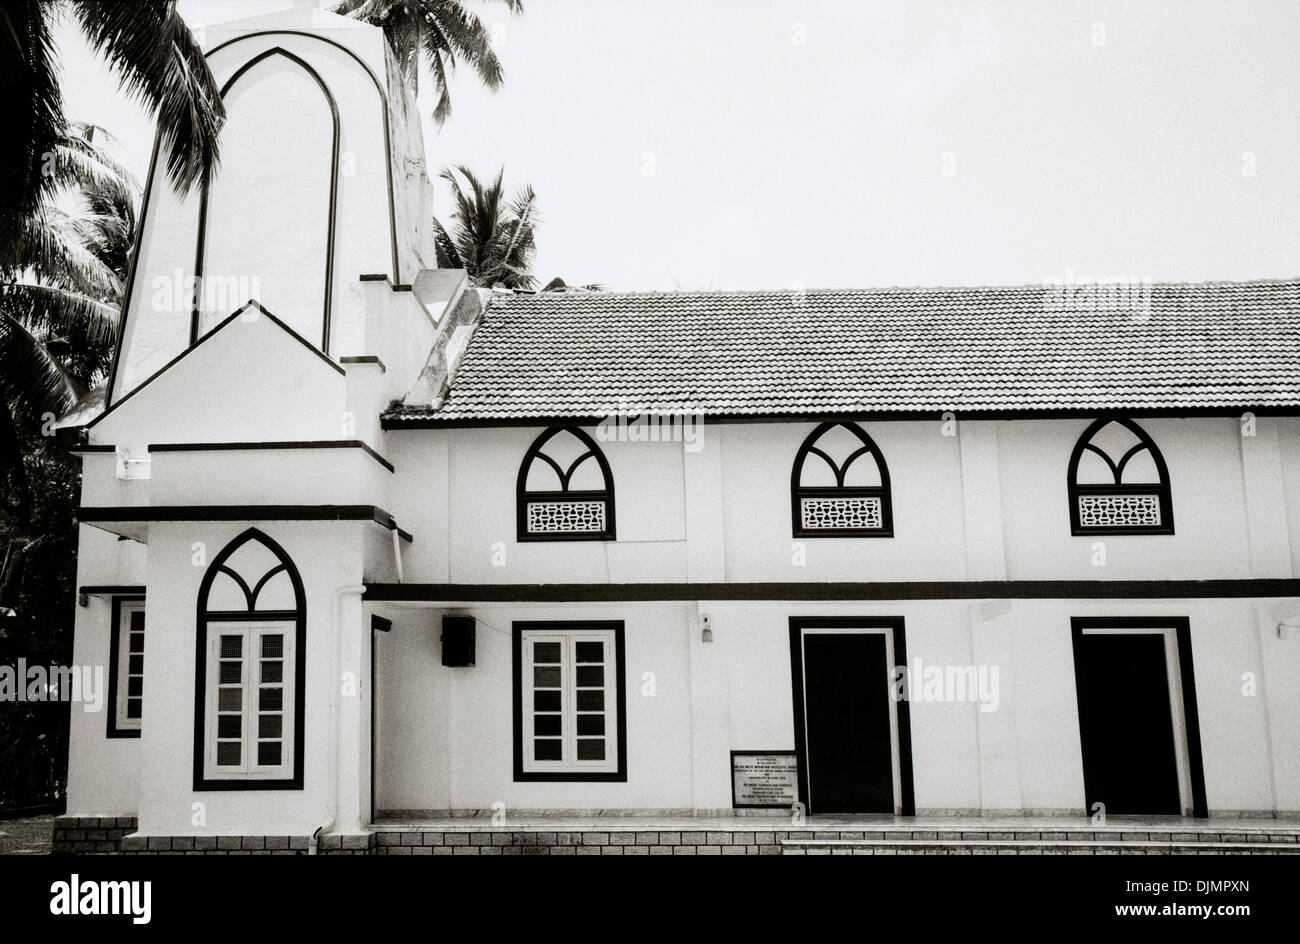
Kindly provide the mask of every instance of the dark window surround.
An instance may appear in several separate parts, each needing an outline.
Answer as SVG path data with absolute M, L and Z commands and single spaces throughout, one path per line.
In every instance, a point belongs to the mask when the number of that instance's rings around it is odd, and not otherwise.
M 589 435 L 577 427 L 557 426 L 548 429 L 535 440 L 526 453 L 521 464 L 516 486 L 517 510 L 517 541 L 522 542 L 559 541 L 616 541 L 614 479 L 608 462 L 601 449 Z M 527 506 L 529 502 L 549 502 L 577 501 L 602 501 L 605 507 L 605 529 L 600 532 L 567 532 L 537 533 L 529 532 L 527 526 Z M 542 451 L 546 443 L 561 432 L 568 432 L 580 440 L 588 449 L 564 470 Z M 600 467 L 605 485 L 605 489 L 573 491 L 568 489 L 569 478 L 577 467 L 589 457 L 594 457 Z M 528 475 L 534 461 L 539 459 L 546 462 L 555 470 L 561 484 L 561 491 L 528 491 L 526 487 Z
M 1071 637 L 1076 686 L 1075 702 L 1077 707 L 1079 648 L 1084 629 L 1172 629 L 1175 634 L 1178 656 L 1184 720 L 1187 740 L 1187 757 L 1191 783 L 1193 818 L 1207 818 L 1208 813 L 1199 720 L 1190 631 L 1190 620 L 1186 617 L 1157 616 L 1148 618 L 1138 617 L 1071 617 Z M 1089 800 L 1085 799 L 1085 815 L 1091 815 L 1086 806 Z M 1086 769 L 1084 775 L 1086 791 Z
M 547 621 L 515 621 L 512 625 L 512 657 L 513 781 L 518 782 L 627 782 L 627 756 L 624 633 L 624 621 L 551 620 Z M 596 630 L 613 631 L 614 637 L 617 715 L 616 726 L 617 748 L 617 770 L 613 772 L 547 772 L 525 771 L 523 767 L 522 668 L 522 632 L 526 630 Z
M 802 639 L 803 629 L 885 629 L 891 632 L 895 667 L 908 667 L 904 617 L 894 617 L 789 617 L 789 632 L 795 742 L 799 800 L 807 811 L 809 806 L 808 768 L 803 671 Z M 899 749 L 900 815 L 915 816 L 914 780 L 909 703 L 905 698 L 896 702 L 897 733 Z
M 791 478 L 792 536 L 799 538 L 842 537 L 894 537 L 893 526 L 891 490 L 888 468 L 882 453 L 872 438 L 857 423 L 841 422 L 825 422 L 816 427 L 803 442 L 795 457 Z M 821 497 L 835 498 L 880 497 L 882 527 L 877 529 L 857 528 L 803 528 L 801 499 Z M 817 440 L 838 426 L 844 426 L 864 444 L 846 459 L 842 466 L 837 465 L 830 457 L 816 447 Z M 881 485 L 873 487 L 847 487 L 843 485 L 844 477 L 851 464 L 864 454 L 870 454 L 876 462 L 880 473 Z M 828 464 L 836 476 L 837 486 L 804 487 L 800 485 L 801 472 L 810 453 L 816 453 Z
M 136 602 L 145 600 L 144 594 L 110 596 L 111 618 L 109 665 L 107 703 L 107 728 L 106 737 L 111 738 L 140 738 L 141 729 L 126 729 L 117 727 L 117 707 L 118 677 L 120 665 L 120 647 L 122 628 L 122 604 L 128 602 Z M 83 587 L 81 592 L 87 592 L 88 588 Z
M 1102 417 L 1091 423 L 1076 442 L 1069 461 L 1067 482 L 1072 536 L 1079 536 L 1103 534 L 1120 535 L 1171 535 L 1175 533 L 1169 472 L 1163 456 L 1154 441 L 1136 422 L 1124 417 Z M 1091 494 L 1108 495 L 1158 495 L 1161 523 L 1157 525 L 1081 525 L 1079 511 L 1079 496 Z M 1113 421 L 1135 434 L 1140 443 L 1121 458 L 1117 466 L 1101 449 L 1091 445 L 1092 438 Z M 1121 484 L 1122 472 L 1129 459 L 1144 450 L 1149 451 L 1159 475 L 1160 483 Z M 1085 451 L 1091 451 L 1101 456 L 1111 468 L 1115 480 L 1115 484 L 1078 484 L 1078 467 Z
M 197 597 L 196 672 L 194 714 L 194 755 L 193 790 L 198 791 L 261 790 L 303 790 L 305 712 L 306 628 L 305 594 L 301 578 L 290 557 L 279 544 L 257 528 L 250 528 L 235 538 L 213 558 L 203 577 Z M 294 772 L 289 779 L 207 779 L 204 775 L 206 716 L 207 649 L 209 624 L 225 622 L 293 621 L 295 625 Z M 243 580 L 223 564 L 233 553 L 249 541 L 257 541 L 273 553 L 281 563 L 263 576 L 255 588 L 249 588 Z M 297 603 L 293 610 L 277 611 L 257 611 L 253 609 L 257 594 L 268 579 L 282 570 L 287 572 L 293 585 Z M 247 611 L 207 611 L 206 605 L 211 585 L 217 574 L 223 570 L 240 584 L 249 602 Z

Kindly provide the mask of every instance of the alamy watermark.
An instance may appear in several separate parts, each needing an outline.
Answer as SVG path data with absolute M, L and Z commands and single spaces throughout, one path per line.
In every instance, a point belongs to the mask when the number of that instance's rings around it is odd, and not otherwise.
M 1043 302 L 1045 310 L 1056 312 L 1096 312 L 1129 315 L 1135 321 L 1149 320 L 1152 309 L 1152 280 L 1146 277 L 1126 276 L 1095 277 L 1075 274 L 1072 269 L 1067 269 L 1063 277 L 1050 276 L 1043 281 L 1047 289 Z
M 171 275 L 158 275 L 151 280 L 151 306 L 153 310 L 163 312 L 188 312 L 196 307 L 203 312 L 233 312 L 251 300 L 260 300 L 261 294 L 260 276 L 231 276 L 207 275 L 199 277 L 185 275 L 178 267 Z
M 894 666 L 891 675 L 891 694 L 895 701 L 936 702 L 978 702 L 980 712 L 995 712 L 1000 704 L 999 667 L 995 665 L 927 665 L 918 657 L 911 660 L 911 665 Z
M 63 701 L 80 702 L 86 712 L 97 712 L 103 709 L 105 694 L 103 666 L 88 666 L 28 665 L 26 659 L 19 658 L 16 666 L 0 665 L 0 702 L 52 702 Z
M 697 452 L 703 448 L 704 417 L 702 412 L 692 405 L 675 405 L 650 411 L 635 411 L 622 402 L 618 408 L 604 411 L 606 417 L 597 424 L 596 437 L 600 442 L 682 442 L 686 452 Z

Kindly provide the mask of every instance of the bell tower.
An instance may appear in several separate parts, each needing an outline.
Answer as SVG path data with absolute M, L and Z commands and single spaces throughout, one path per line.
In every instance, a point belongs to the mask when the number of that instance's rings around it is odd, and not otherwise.
M 205 54 L 225 105 L 226 121 L 220 136 L 220 165 L 209 187 L 178 196 L 167 183 L 155 148 L 143 205 L 135 266 L 129 278 L 122 331 L 106 401 L 109 408 L 204 338 L 251 300 L 330 358 L 375 353 L 382 343 L 373 330 L 375 298 L 358 284 L 363 277 L 409 289 L 421 270 L 435 267 L 431 241 L 431 196 L 418 113 L 380 29 L 300 3 L 282 12 L 205 27 L 202 32 Z

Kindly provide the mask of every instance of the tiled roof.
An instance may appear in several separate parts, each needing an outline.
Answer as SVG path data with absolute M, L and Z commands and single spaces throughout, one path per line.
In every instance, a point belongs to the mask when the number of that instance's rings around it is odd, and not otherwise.
M 387 415 L 387 420 L 466 421 L 596 417 L 619 411 L 696 409 L 707 415 L 799 415 L 864 412 L 983 412 L 1281 408 L 1300 406 L 1300 279 L 1230 283 L 1132 285 L 1121 291 L 1077 285 L 1070 291 L 1051 286 L 732 292 L 538 294 L 494 297 L 460 362 L 449 396 L 436 412 L 408 406 Z

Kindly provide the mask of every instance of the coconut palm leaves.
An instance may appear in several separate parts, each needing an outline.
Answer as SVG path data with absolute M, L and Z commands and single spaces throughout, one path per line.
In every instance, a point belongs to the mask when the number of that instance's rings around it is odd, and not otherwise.
M 433 115 L 436 122 L 442 124 L 452 114 L 448 80 L 460 60 L 474 70 L 487 88 L 494 91 L 502 85 L 503 68 L 491 45 L 490 31 L 465 3 L 454 0 L 342 0 L 331 10 L 383 28 L 404 77 L 414 92 L 418 92 L 418 75 L 421 55 L 427 56 L 438 99 Z M 511 14 L 524 12 L 522 0 L 498 0 Z
M 60 186 L 54 167 L 69 133 L 62 106 L 55 47 L 52 38 L 54 21 L 62 11 L 70 13 L 92 46 L 104 56 L 126 91 L 157 115 L 168 177 L 179 191 L 208 182 L 218 163 L 218 133 L 224 118 L 224 107 L 199 45 L 176 10 L 176 0 L 76 0 L 7 0 L 0 4 L 0 86 L 14 106 L 9 111 L 7 133 L 0 137 L 0 246 L 8 246 L 23 225 Z M 63 159 L 76 160 L 76 154 L 63 154 Z
M 19 224 L 14 240 L 0 248 L 0 474 L 7 474 L 18 489 L 24 476 L 20 444 L 24 439 L 41 446 L 50 419 L 68 411 L 104 374 L 109 364 L 119 315 L 118 307 L 134 232 L 137 185 L 130 175 L 93 141 L 97 129 L 87 125 L 75 125 L 55 141 L 57 179 L 62 187 Z
M 433 219 L 435 247 L 438 267 L 467 269 L 472 284 L 483 286 L 503 285 L 508 288 L 531 290 L 535 283 L 531 270 L 535 253 L 534 229 L 539 220 L 534 193 L 530 185 L 521 186 L 511 198 L 504 193 L 503 169 L 490 184 L 484 184 L 465 166 L 444 169 L 441 176 L 450 186 L 454 209 L 450 229 Z

